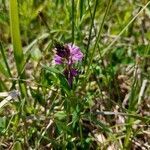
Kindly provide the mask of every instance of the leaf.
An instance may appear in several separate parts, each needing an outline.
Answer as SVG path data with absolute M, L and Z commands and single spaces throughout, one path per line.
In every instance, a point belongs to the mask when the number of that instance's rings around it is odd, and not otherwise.
M 24 63 L 24 56 L 22 48 L 20 33 L 19 21 L 18 8 L 18 4 L 17 0 L 11 0 L 9 1 L 10 11 L 10 20 L 11 36 L 13 46 L 14 56 L 17 68 L 18 74 L 19 75 L 23 74 L 22 73 L 22 71 Z
M 44 107 L 46 103 L 41 92 L 37 89 L 38 90 L 35 90 L 31 88 L 30 89 L 31 94 L 35 101 L 38 101 L 39 103 L 40 104 Z
M 6 125 L 6 117 L 4 116 L 5 117 L 0 117 L 0 133 L 5 129 Z
M 58 120 L 55 120 L 55 122 L 60 133 L 63 131 L 64 132 L 71 132 L 70 128 L 67 126 L 66 127 L 66 122 L 65 124 L 63 120 L 63 122 Z
M 43 68 L 50 72 L 51 74 L 56 76 L 57 78 L 58 80 L 59 78 L 60 83 L 60 87 L 63 88 L 61 89 L 65 91 L 68 96 L 70 92 L 70 87 L 67 80 L 63 74 L 58 70 L 56 68 L 52 67 L 43 66 Z
M 0 51 L 1 51 L 2 57 L 3 58 L 3 62 L 2 63 L 4 62 L 5 65 L 4 68 L 6 68 L 6 69 L 3 69 L 7 71 L 6 74 L 8 74 L 9 75 L 9 77 L 12 77 L 11 70 L 10 70 L 10 67 L 7 60 L 7 57 L 5 53 L 6 50 L 4 49 L 2 42 L 0 42 Z M 2 69 L 0 69 L 2 71 Z M 3 67 L 3 66 L 0 66 Z M 3 65 L 3 64 L 2 65 Z M 6 75 L 5 75 L 6 76 Z
M 58 74 L 62 73 L 60 71 L 53 67 L 49 67 L 44 65 L 42 65 L 42 67 L 52 73 Z
M 66 114 L 64 111 L 59 111 L 55 113 L 54 116 L 55 117 L 59 120 L 61 120 L 65 119 L 67 115 Z
M 70 92 L 70 88 L 68 82 L 64 76 L 65 75 L 59 74 L 58 75 L 58 79 L 59 77 L 61 87 L 67 92 L 68 95 Z
M 22 147 L 20 142 L 18 141 L 16 141 L 13 146 L 12 149 L 13 150 L 22 150 Z
M 31 49 L 31 57 L 36 61 L 38 61 L 40 58 L 41 60 L 42 54 L 39 48 L 37 47 L 35 47 L 35 49 L 34 47 L 32 51 Z
M 4 68 L 6 68 L 4 64 L 1 62 L 0 63 L 0 71 L 5 77 L 9 78 L 9 75 L 6 69 Z

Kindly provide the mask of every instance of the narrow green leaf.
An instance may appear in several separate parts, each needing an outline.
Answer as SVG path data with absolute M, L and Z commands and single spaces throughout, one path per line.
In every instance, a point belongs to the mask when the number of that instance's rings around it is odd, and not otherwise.
M 72 43 L 74 43 L 74 36 L 75 22 L 75 13 L 74 15 L 75 11 L 75 2 L 76 1 L 72 0 L 72 12 L 71 16 L 72 26 Z
M 21 78 L 25 78 L 24 65 L 24 56 L 21 43 L 20 33 L 19 22 L 18 9 L 18 5 L 17 0 L 9 0 L 10 14 L 10 22 L 11 32 L 11 36 L 13 47 L 14 56 L 17 69 L 18 75 Z M 19 86 L 21 93 L 22 98 L 26 95 L 27 91 L 26 92 L 26 87 L 25 83 L 19 82 Z
M 5 68 L 4 64 L 0 61 L 0 73 L 1 73 L 6 77 L 7 77 L 8 79 L 9 75 Z
M 0 117 L 0 133 L 5 129 L 6 125 L 6 117 L 4 116 L 5 117 Z
M 18 5 L 17 0 L 9 0 L 10 12 L 10 19 L 11 35 L 13 47 L 13 50 L 16 64 L 18 73 L 18 75 L 21 75 L 22 73 L 23 65 L 24 61 L 24 57 L 22 48 L 21 44 L 20 31 L 19 24 L 18 9 Z
M 13 150 L 22 150 L 21 143 L 18 141 L 16 141 L 13 146 L 12 149 Z
M 6 66 L 7 71 L 8 73 L 6 74 L 9 74 L 9 77 L 13 77 L 12 76 L 9 65 L 8 64 L 6 56 L 4 50 L 2 43 L 0 41 L 0 49 L 4 62 Z M 0 68 L 0 70 L 1 70 L 1 69 Z
M 42 67 L 50 72 L 50 73 L 55 74 L 58 79 L 59 79 L 61 88 L 64 90 L 65 90 L 66 93 L 69 94 L 70 88 L 70 87 L 67 80 L 63 74 L 58 70 L 55 68 L 44 66 Z
M 83 8 L 85 0 L 84 2 L 84 0 L 80 0 L 80 21 L 82 19 L 83 13 Z

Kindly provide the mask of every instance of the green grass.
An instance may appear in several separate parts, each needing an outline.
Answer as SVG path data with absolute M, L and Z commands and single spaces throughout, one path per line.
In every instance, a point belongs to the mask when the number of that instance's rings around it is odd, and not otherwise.
M 149 149 L 149 130 L 150 119 L 149 114 L 150 86 L 150 48 L 149 44 L 150 36 L 149 30 L 150 24 L 148 20 L 150 8 L 150 3 L 148 0 L 138 1 L 114 1 L 110 0 L 106 1 L 92 0 L 71 0 L 73 1 L 61 0 L 51 1 L 45 0 L 29 0 L 25 1 L 17 0 L 11 0 L 7 1 L 1 0 L 0 3 L 0 101 L 0 149 L 69 149 L 111 149 L 115 150 L 124 149 L 128 150 L 145 148 Z M 55 43 L 59 42 L 63 44 L 73 43 L 79 47 L 84 55 L 83 61 L 73 65 L 80 73 L 74 78 L 72 87 L 70 87 L 66 78 L 63 72 L 66 65 L 53 65 Z
M 10 21 L 11 33 L 13 48 L 14 55 L 16 63 L 18 73 L 19 77 L 22 73 L 23 68 L 24 60 L 23 52 L 21 44 L 20 31 L 19 25 L 18 10 L 18 4 L 16 0 L 10 0 L 9 6 L 10 8 Z

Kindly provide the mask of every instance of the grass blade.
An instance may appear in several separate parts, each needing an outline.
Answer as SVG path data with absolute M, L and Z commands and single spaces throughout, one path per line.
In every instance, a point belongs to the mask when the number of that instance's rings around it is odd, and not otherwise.
M 10 77 L 12 77 L 12 76 L 9 65 L 8 64 L 4 50 L 2 43 L 0 41 L 0 49 L 4 62 L 6 66 L 7 71 Z
M 99 30 L 96 40 L 95 44 L 94 45 L 93 51 L 91 52 L 90 61 L 88 65 L 88 67 L 86 72 L 86 76 L 88 79 L 90 68 L 90 67 L 92 63 L 96 49 L 99 39 L 100 41 L 100 36 L 102 31 L 105 20 L 108 13 L 109 12 L 112 1 L 113 0 L 109 0 L 108 4 L 106 8 L 104 16 L 101 24 Z
M 80 21 L 82 18 L 83 14 L 83 10 L 84 0 L 80 0 L 80 5 L 79 3 L 80 7 Z
M 72 45 L 74 42 L 74 29 L 75 23 L 74 18 L 75 20 L 74 15 L 74 11 L 75 13 L 74 7 L 75 9 L 75 4 L 74 0 L 72 0 L 72 15 L 71 13 L 72 17 L 71 15 L 72 20 L 71 18 L 72 24 Z
M 89 3 L 90 3 L 89 0 L 88 1 L 89 9 L 90 10 L 91 18 L 92 19 L 90 28 L 89 33 L 88 42 L 86 51 L 85 60 L 85 64 L 87 62 L 88 54 L 89 54 L 89 50 L 91 39 L 92 29 L 94 24 L 94 20 L 95 16 L 98 3 L 98 0 L 96 0 L 94 10 L 92 15 L 90 4 Z
M 18 5 L 17 0 L 11 0 L 9 1 L 10 13 L 10 22 L 11 32 L 11 36 L 13 47 L 14 56 L 17 69 L 18 75 L 19 78 L 24 79 L 25 77 L 24 62 L 25 62 L 24 59 L 23 49 L 22 48 L 20 34 L 19 22 L 18 9 Z M 27 93 L 26 84 L 21 81 L 19 81 L 19 86 L 22 99 L 23 98 L 27 95 Z
M 17 0 L 11 0 L 9 1 L 10 11 L 10 19 L 11 35 L 13 47 L 14 56 L 15 60 L 18 73 L 19 77 L 22 73 L 22 70 L 24 61 L 24 57 L 22 48 L 20 35 L 19 22 L 18 9 L 18 5 Z

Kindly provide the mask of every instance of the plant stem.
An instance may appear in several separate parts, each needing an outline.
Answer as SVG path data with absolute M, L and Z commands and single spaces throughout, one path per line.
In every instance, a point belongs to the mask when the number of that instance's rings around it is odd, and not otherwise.
M 85 60 L 85 64 L 87 61 L 89 50 L 91 39 L 92 27 L 93 29 L 95 15 L 96 13 L 96 9 L 98 4 L 98 0 L 96 0 L 95 6 L 94 9 L 93 14 L 92 16 L 91 10 L 90 3 L 89 5 L 89 0 L 88 0 L 89 10 L 90 10 L 91 18 L 92 19 L 90 28 L 89 33 L 88 42 L 86 51 Z
M 81 142 L 81 146 L 83 146 L 83 135 L 82 130 L 82 126 L 79 120 L 79 126 L 80 134 Z
M 72 45 L 74 42 L 74 23 L 75 25 L 74 16 L 74 12 L 75 4 L 74 0 L 72 0 L 72 14 L 70 15 L 72 15 L 71 19 L 72 23 Z
M 24 56 L 21 43 L 20 33 L 19 22 L 18 9 L 18 5 L 17 0 L 11 0 L 9 1 L 10 13 L 10 22 L 11 32 L 11 36 L 13 47 L 14 56 L 17 69 L 18 75 L 19 78 L 21 79 L 25 79 L 25 71 L 23 70 L 24 64 Z M 26 94 L 26 87 L 25 83 L 23 83 L 19 81 L 18 80 L 21 96 L 23 98 L 24 98 Z
M 92 52 L 90 57 L 90 61 L 87 68 L 86 75 L 84 76 L 88 77 L 85 79 L 88 79 L 89 75 L 90 67 L 92 63 L 96 49 L 98 43 L 100 39 L 100 37 L 103 27 L 106 17 L 110 9 L 111 4 L 112 2 L 112 0 L 109 0 L 109 2 L 106 8 L 106 10 L 101 24 L 99 29 L 98 36 L 97 36 L 95 44 Z
M 12 79 L 12 76 L 9 65 L 8 64 L 4 50 L 4 48 L 1 41 L 0 42 L 0 50 L 5 64 L 9 75 Z
M 9 7 L 10 5 L 10 19 L 11 35 L 13 45 L 13 49 L 16 65 L 18 73 L 18 75 L 21 75 L 24 61 L 24 57 L 22 48 L 21 43 L 20 33 L 19 24 L 18 8 L 18 5 L 17 0 L 10 0 L 9 3 L 10 1 L 9 5 L 10 3 Z

